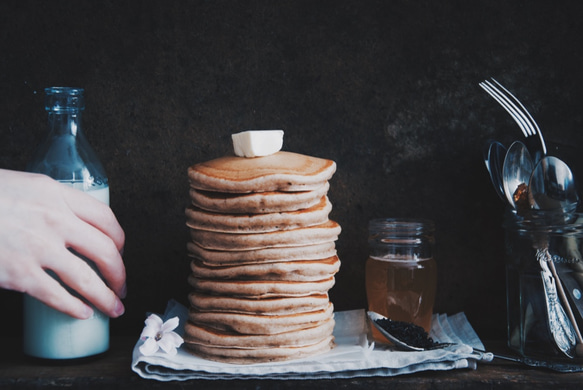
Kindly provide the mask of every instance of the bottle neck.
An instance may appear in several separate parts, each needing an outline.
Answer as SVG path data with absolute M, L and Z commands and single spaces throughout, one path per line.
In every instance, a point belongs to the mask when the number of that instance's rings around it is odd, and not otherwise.
M 82 126 L 81 125 L 81 111 L 73 111 L 65 113 L 63 112 L 57 112 L 49 111 L 48 116 L 49 131 L 50 131 L 55 135 L 70 135 L 75 137 L 81 133 Z

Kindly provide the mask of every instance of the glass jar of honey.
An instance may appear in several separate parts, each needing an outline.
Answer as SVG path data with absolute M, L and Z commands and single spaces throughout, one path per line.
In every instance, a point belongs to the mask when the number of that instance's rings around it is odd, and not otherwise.
M 369 311 L 373 311 L 385 316 L 391 320 L 409 322 L 422 327 L 428 332 L 430 331 L 437 284 L 437 267 L 434 259 L 435 233 L 434 223 L 429 220 L 384 218 L 371 220 L 369 224 L 369 255 L 365 267 L 365 284 Z M 385 343 L 389 342 L 375 329 L 372 329 L 373 339 L 377 342 Z

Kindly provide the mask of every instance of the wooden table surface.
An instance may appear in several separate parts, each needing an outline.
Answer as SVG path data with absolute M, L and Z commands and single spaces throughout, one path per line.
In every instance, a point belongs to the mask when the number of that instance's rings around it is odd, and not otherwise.
M 304 380 L 298 381 L 282 380 L 236 380 L 214 381 L 196 380 L 181 382 L 161 382 L 143 379 L 131 370 L 131 353 L 135 340 L 128 337 L 118 337 L 112 339 L 110 351 L 98 358 L 72 364 L 50 364 L 33 361 L 23 356 L 18 340 L 3 338 L 0 342 L 3 347 L 0 356 L 0 389 L 34 389 L 57 388 L 80 389 L 208 389 L 297 389 L 299 385 L 303 389 L 341 389 L 354 388 L 371 389 L 376 388 L 389 389 L 412 388 L 418 390 L 431 389 L 583 389 L 583 373 L 557 373 L 549 370 L 532 368 L 517 364 L 497 360 L 492 363 L 480 363 L 476 370 L 466 369 L 438 372 L 425 372 L 394 377 L 379 377 L 331 380 Z M 502 343 L 485 343 L 489 350 L 504 348 Z

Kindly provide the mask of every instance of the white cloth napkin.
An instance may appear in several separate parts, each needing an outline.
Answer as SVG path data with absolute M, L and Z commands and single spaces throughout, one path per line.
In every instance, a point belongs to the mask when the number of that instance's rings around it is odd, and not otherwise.
M 430 370 L 447 370 L 465 368 L 476 368 L 476 360 L 492 360 L 491 355 L 475 352 L 472 348 L 483 349 L 483 345 L 471 326 L 463 312 L 452 316 L 441 314 L 434 314 L 430 335 L 436 342 L 455 342 L 460 344 L 441 349 L 421 352 L 394 351 L 387 347 L 376 347 L 367 340 L 368 327 L 364 310 L 335 312 L 336 325 L 334 331 L 336 347 L 327 353 L 302 359 L 283 362 L 242 365 L 215 362 L 192 355 L 183 347 L 179 348 L 177 355 L 171 356 L 160 351 L 150 356 L 145 356 L 138 350 L 143 341 L 139 340 L 134 347 L 132 361 L 132 370 L 144 378 L 162 381 L 181 381 L 195 379 L 323 379 L 380 376 L 392 376 Z M 172 300 L 161 318 L 166 319 L 178 315 L 181 321 L 180 330 L 187 316 L 187 308 Z

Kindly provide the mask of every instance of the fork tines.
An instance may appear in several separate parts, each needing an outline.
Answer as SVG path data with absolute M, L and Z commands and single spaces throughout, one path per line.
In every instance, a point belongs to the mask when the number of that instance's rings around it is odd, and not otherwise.
M 521 102 L 509 91 L 497 81 L 492 77 L 494 84 L 486 80 L 478 84 L 503 107 L 513 118 L 520 128 L 524 136 L 527 137 L 538 135 L 540 138 L 543 154 L 546 154 L 546 146 L 542 134 L 536 122 Z

